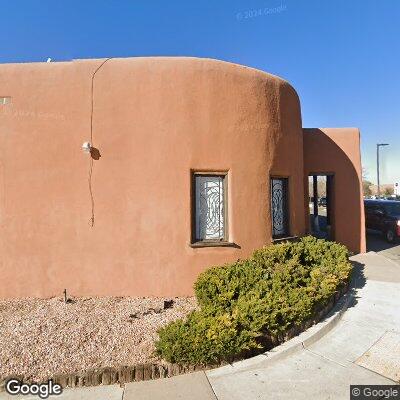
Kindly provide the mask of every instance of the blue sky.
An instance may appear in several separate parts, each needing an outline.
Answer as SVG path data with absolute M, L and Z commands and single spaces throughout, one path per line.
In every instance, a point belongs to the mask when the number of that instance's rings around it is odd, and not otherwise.
M 211 57 L 247 65 L 278 75 L 288 80 L 298 91 L 302 104 L 303 127 L 332 127 L 355 126 L 361 128 L 363 163 L 371 181 L 376 180 L 376 142 L 385 142 L 391 145 L 382 150 L 382 183 L 400 182 L 400 14 L 400 0 L 274 0 L 158 1 L 146 0 L 100 1 L 0 0 L 0 23 L 2 35 L 0 41 L 0 62 L 44 61 L 50 56 L 54 61 L 87 58 L 165 55 Z

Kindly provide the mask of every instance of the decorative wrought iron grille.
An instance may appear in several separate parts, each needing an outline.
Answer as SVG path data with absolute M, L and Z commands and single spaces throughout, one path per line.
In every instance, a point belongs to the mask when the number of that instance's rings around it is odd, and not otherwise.
M 288 229 L 289 225 L 288 214 L 288 178 L 271 178 L 271 203 L 272 225 L 273 237 L 276 238 L 286 236 L 289 234 Z
M 195 175 L 195 239 L 198 241 L 206 240 L 217 241 L 225 240 L 225 235 L 224 200 L 225 196 L 224 189 L 224 176 L 210 175 Z

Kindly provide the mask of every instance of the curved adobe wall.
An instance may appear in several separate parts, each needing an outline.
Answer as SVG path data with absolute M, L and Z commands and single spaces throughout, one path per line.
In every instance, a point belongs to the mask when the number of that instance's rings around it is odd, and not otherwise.
M 80 151 L 80 145 L 90 137 L 91 76 L 103 60 L 86 60 L 63 63 L 12 65 L 0 65 L 0 88 L 2 93 L 12 96 L 12 105 L 0 110 L 0 170 L 1 187 L 0 212 L 2 220 L 0 236 L 1 274 L 3 282 L 0 292 L 1 297 L 46 296 L 60 294 L 65 287 L 74 295 L 190 295 L 195 277 L 205 268 L 248 256 L 253 250 L 271 241 L 269 175 L 290 176 L 291 235 L 304 234 L 303 149 L 299 100 L 294 90 L 281 79 L 253 69 L 214 60 L 186 58 L 109 59 L 97 73 L 94 83 L 93 112 L 93 143 L 102 156 L 93 162 L 94 228 L 89 227 L 91 211 L 88 183 L 89 158 Z M 229 237 L 239 248 L 190 248 L 191 221 L 190 180 L 191 170 L 228 170 Z

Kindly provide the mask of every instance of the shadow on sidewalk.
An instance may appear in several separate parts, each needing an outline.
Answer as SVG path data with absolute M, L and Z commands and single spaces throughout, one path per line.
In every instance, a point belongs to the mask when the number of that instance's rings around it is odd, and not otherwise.
M 359 296 L 357 296 L 357 291 L 365 286 L 367 281 L 365 274 L 365 264 L 355 261 L 351 261 L 353 268 L 351 281 L 349 290 L 347 295 L 353 297 L 353 299 L 348 306 L 348 308 L 354 307 L 357 304 Z

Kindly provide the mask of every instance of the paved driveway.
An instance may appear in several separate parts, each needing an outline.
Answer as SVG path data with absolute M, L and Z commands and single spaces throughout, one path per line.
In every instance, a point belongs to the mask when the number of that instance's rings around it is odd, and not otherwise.
M 381 233 L 373 231 L 367 231 L 367 251 L 374 251 L 396 262 L 400 263 L 400 240 L 394 244 L 390 244 L 386 242 Z

